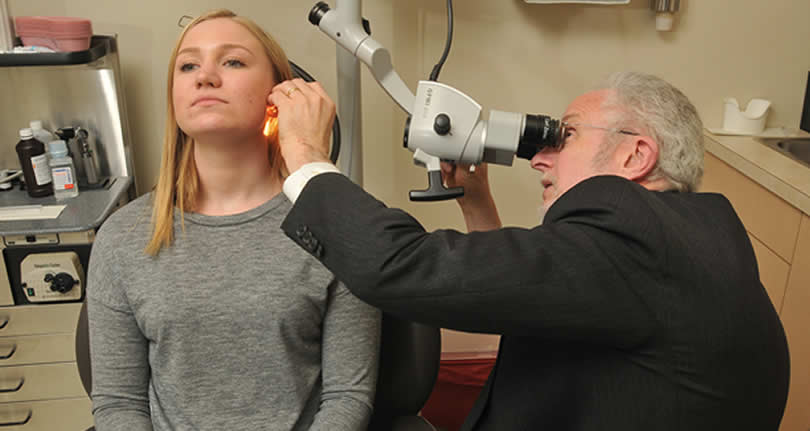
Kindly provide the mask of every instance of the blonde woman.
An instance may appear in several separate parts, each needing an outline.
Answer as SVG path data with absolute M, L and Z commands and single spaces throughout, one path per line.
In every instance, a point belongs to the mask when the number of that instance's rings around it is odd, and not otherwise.
M 376 377 L 379 334 L 379 312 L 356 299 L 316 260 L 289 240 L 279 227 L 291 204 L 280 189 L 286 175 L 276 141 L 263 136 L 267 98 L 275 84 L 293 77 L 287 58 L 276 42 L 252 21 L 226 10 L 214 10 L 194 20 L 182 32 L 169 62 L 167 125 L 160 175 L 156 188 L 115 213 L 101 228 L 92 252 L 89 274 L 88 303 L 93 381 L 93 411 L 97 430 L 364 430 L 371 414 Z

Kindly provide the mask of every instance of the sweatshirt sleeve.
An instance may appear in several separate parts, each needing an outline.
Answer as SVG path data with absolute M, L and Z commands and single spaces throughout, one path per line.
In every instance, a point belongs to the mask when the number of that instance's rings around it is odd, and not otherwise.
M 377 375 L 381 313 L 376 309 L 364 303 L 350 293 L 342 283 L 334 280 L 329 287 L 329 300 L 323 327 L 322 365 L 323 373 L 323 388 L 321 397 L 320 408 L 310 429 L 315 430 L 361 430 L 366 428 L 371 416 Z
M 127 300 L 122 278 L 118 276 L 120 262 L 115 257 L 115 244 L 122 239 L 110 226 L 104 226 L 100 232 L 92 249 L 88 273 L 88 290 L 87 294 L 92 374 L 92 399 L 94 419 L 97 431 L 149 431 L 153 429 L 150 414 L 148 395 L 150 372 L 148 360 L 148 341 L 141 332 Z

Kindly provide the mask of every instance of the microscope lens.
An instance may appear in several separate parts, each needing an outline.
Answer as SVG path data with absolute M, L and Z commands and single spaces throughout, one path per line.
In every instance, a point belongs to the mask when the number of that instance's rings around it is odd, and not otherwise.
M 526 114 L 523 132 L 520 139 L 516 153 L 517 158 L 531 159 L 536 154 L 547 147 L 555 148 L 559 146 L 560 128 L 560 121 L 545 115 L 540 115 Z

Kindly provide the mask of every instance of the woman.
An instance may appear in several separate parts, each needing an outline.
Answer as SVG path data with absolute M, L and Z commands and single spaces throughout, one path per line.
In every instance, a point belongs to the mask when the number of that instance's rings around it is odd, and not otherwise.
M 364 430 L 370 416 L 375 385 L 379 331 L 379 312 L 356 299 L 317 261 L 290 241 L 278 227 L 291 205 L 280 189 L 285 175 L 277 144 L 263 135 L 267 98 L 275 84 L 292 78 L 287 58 L 275 41 L 250 20 L 219 9 L 197 18 L 185 28 L 170 59 L 168 85 L 168 119 L 160 176 L 154 191 L 133 201 L 109 218 L 98 234 L 89 265 L 88 303 L 93 379 L 93 411 L 97 430 Z

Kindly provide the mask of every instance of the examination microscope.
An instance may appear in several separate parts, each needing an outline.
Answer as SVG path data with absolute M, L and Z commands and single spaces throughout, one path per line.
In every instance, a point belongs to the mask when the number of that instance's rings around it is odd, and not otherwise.
M 529 160 L 545 147 L 558 147 L 561 122 L 548 116 L 490 110 L 488 121 L 481 118 L 482 107 L 468 96 L 453 87 L 434 81 L 419 81 L 415 96 L 394 70 L 388 50 L 371 37 L 368 21 L 362 18 L 360 7 L 361 0 L 337 0 L 334 10 L 325 2 L 318 2 L 309 13 L 309 20 L 349 53 L 364 63 L 382 88 L 409 116 L 406 122 L 403 141 L 405 147 L 414 153 L 414 163 L 427 168 L 429 185 L 427 189 L 410 191 L 411 201 L 437 201 L 455 198 L 463 195 L 462 187 L 446 188 L 443 183 L 440 170 L 440 161 L 457 162 L 474 165 L 484 162 L 511 166 L 515 156 Z M 452 30 L 452 10 L 448 2 L 449 26 L 447 52 Z

